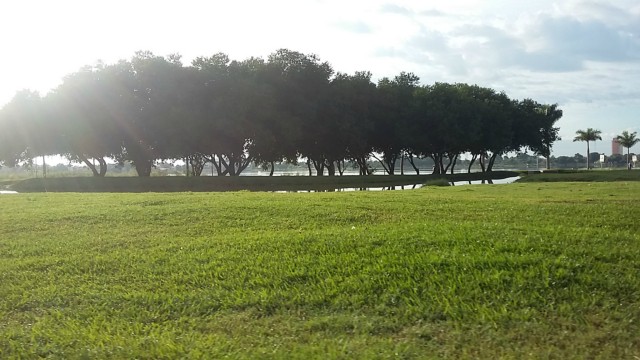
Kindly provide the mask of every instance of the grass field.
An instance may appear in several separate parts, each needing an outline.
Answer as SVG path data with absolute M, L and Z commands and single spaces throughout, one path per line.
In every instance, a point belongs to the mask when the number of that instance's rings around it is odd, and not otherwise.
M 517 181 L 519 182 L 602 182 L 625 181 L 640 181 L 640 170 L 609 170 L 605 169 L 605 170 L 549 170 L 539 173 L 528 174 L 524 173 L 522 178 Z
M 117 194 L 37 193 L 0 196 L 0 358 L 410 358 L 594 358 L 637 359 L 640 355 L 640 182 L 607 183 L 541 183 L 424 188 L 410 191 L 333 193 L 159 193 Z

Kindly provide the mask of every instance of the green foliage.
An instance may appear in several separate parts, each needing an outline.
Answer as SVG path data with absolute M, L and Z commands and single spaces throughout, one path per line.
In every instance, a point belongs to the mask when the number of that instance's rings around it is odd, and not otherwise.
M 466 186 L 399 192 L 283 194 L 265 193 L 84 194 L 22 194 L 0 197 L 0 283 L 0 358 L 335 358 L 631 358 L 640 356 L 640 285 L 638 281 L 640 182 L 604 183 L 517 184 L 494 186 Z
M 431 180 L 424 183 L 423 186 L 441 186 L 439 187 L 446 186 L 451 186 L 451 185 L 450 181 L 445 178 L 439 178 L 437 179 Z
M 530 99 L 516 101 L 495 90 L 474 85 L 439 83 L 421 86 L 415 74 L 403 72 L 391 79 L 384 78 L 374 85 L 371 72 L 361 71 L 350 75 L 334 72 L 332 66 L 315 55 L 280 49 L 264 59 L 252 57 L 241 61 L 233 60 L 221 53 L 195 59 L 190 66 L 183 66 L 178 55 L 158 56 L 148 51 L 139 51 L 129 60 L 83 68 L 65 78 L 61 85 L 44 98 L 30 92 L 21 92 L 0 113 L 0 162 L 11 166 L 36 156 L 60 154 L 72 161 L 84 163 L 98 178 L 106 175 L 108 158 L 133 164 L 139 176 L 149 177 L 157 160 L 180 159 L 191 164 L 191 175 L 198 176 L 206 161 L 212 163 L 219 175 L 238 176 L 252 163 L 273 169 L 276 162 L 295 162 L 304 157 L 319 176 L 343 174 L 345 161 L 355 161 L 362 175 L 372 174 L 368 162 L 374 154 L 388 174 L 393 174 L 398 159 L 431 158 L 435 162 L 434 174 L 453 172 L 460 153 L 469 152 L 480 162 L 483 171 L 491 171 L 496 158 L 504 153 L 527 148 L 547 157 L 559 131 L 553 125 L 563 115 L 556 105 L 540 104 Z

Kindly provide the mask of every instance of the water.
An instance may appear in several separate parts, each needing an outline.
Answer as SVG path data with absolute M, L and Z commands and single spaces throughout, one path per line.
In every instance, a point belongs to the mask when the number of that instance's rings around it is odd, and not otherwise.
M 404 190 L 412 190 L 422 188 L 423 184 L 419 184 L 407 185 L 383 187 L 350 188 L 338 188 L 327 190 L 308 190 L 286 191 L 274 191 L 279 193 L 300 192 L 298 193 L 311 192 L 342 192 L 365 191 L 381 191 Z M 507 184 L 515 182 L 520 177 L 509 177 L 511 178 L 483 181 L 480 180 L 476 181 L 465 181 L 451 182 L 450 185 L 455 186 L 473 185 L 482 184 Z
M 507 184 L 512 183 L 519 179 L 519 177 L 510 177 L 508 178 L 500 179 L 485 181 L 480 180 L 474 181 L 463 181 L 453 182 L 452 185 L 457 186 L 465 185 L 482 184 Z
M 381 191 L 404 190 L 412 190 L 422 188 L 424 184 L 418 183 L 411 185 L 403 185 L 383 187 L 374 187 L 354 188 L 350 187 L 325 190 L 308 190 L 286 191 L 274 191 L 279 193 L 296 192 L 341 192 L 364 191 Z M 449 183 L 453 186 L 459 186 L 479 184 L 506 184 L 515 182 L 520 177 L 511 177 L 509 178 L 485 181 L 477 180 L 479 181 L 459 181 Z M 0 195 L 19 194 L 16 191 L 4 190 L 0 190 Z

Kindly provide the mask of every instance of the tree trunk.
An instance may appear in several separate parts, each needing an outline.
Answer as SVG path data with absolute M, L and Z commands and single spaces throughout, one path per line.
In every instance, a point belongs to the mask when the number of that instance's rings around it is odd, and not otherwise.
M 226 175 L 226 170 L 223 170 L 223 168 L 222 159 L 218 156 L 216 154 L 212 154 L 208 159 L 212 164 L 212 165 L 216 170 L 217 176 L 222 176 Z
M 326 165 L 326 167 L 328 171 L 328 176 L 335 176 L 336 170 L 335 164 L 333 161 L 329 161 Z
M 236 172 L 236 176 L 239 176 L 251 163 L 253 159 L 251 156 L 247 156 L 246 160 L 242 155 L 238 161 L 236 161 L 237 167 Z
M 108 169 L 106 161 L 102 157 L 98 157 L 97 159 L 100 167 L 100 170 L 98 176 L 103 177 L 105 177 L 107 170 Z
M 341 161 L 336 161 L 336 167 L 338 171 L 339 176 L 343 176 L 344 175 L 345 167 L 345 161 L 343 160 L 339 160 Z
M 444 162 L 445 156 L 442 157 L 443 161 L 443 169 L 442 173 L 445 174 L 448 172 L 451 166 L 452 162 L 452 158 L 448 155 L 446 157 L 448 161 L 446 166 L 444 166 Z
M 468 169 L 468 173 L 471 173 L 471 170 L 472 166 L 475 162 L 478 156 L 477 154 L 473 154 L 472 157 L 472 158 L 469 164 Z
M 234 156 L 230 156 L 227 161 L 226 163 L 226 167 L 228 171 L 229 176 L 236 176 L 236 166 L 235 159 L 232 157 Z
M 316 170 L 316 176 L 324 176 L 324 170 L 325 166 L 324 161 L 320 160 L 321 161 L 315 160 L 311 160 L 311 162 Z
M 382 165 L 383 169 L 387 174 L 392 175 L 393 173 L 393 171 L 387 167 L 387 166 L 386 162 L 382 159 L 378 158 L 377 156 L 373 155 L 374 158 Z
M 456 154 L 453 159 L 450 170 L 451 175 L 452 174 L 454 174 L 454 170 L 459 154 Z
M 363 156 L 356 159 L 355 160 L 359 168 L 359 172 L 361 176 L 369 175 L 371 174 L 366 157 Z
M 587 170 L 590 170 L 590 164 L 589 153 L 590 155 L 589 141 L 587 141 L 587 155 L 586 159 L 587 165 Z
M 397 161 L 398 157 L 397 155 L 393 155 L 393 156 L 383 158 L 386 163 L 388 169 L 389 175 L 395 175 L 395 165 Z
M 497 153 L 493 153 L 489 160 L 489 163 L 487 167 L 487 171 L 490 172 L 493 170 L 493 167 L 498 154 Z
M 270 171 L 269 176 L 273 176 L 275 167 L 274 165 L 274 161 L 270 161 Z
M 441 168 L 440 163 L 439 154 L 435 153 L 433 153 L 429 155 L 434 162 L 433 170 L 432 171 L 432 175 L 437 175 L 441 174 Z
M 410 151 L 407 155 L 407 158 L 410 164 L 416 173 L 416 175 L 420 175 L 419 169 L 418 168 L 415 164 L 414 159 L 413 161 L 414 157 L 413 155 Z
M 550 155 L 547 155 L 546 158 L 546 170 L 550 170 Z
M 98 171 L 93 163 L 88 160 L 88 158 L 87 158 L 82 155 L 77 155 L 77 156 L 92 172 L 94 177 L 96 177 L 100 176 Z
M 446 157 L 447 155 L 448 162 L 442 173 L 445 174 L 451 169 L 451 174 L 453 174 L 453 168 L 455 164 L 458 154 L 456 154 L 452 156 L 452 154 L 447 154 Z M 444 155 L 443 158 L 444 160 Z
M 434 170 L 433 174 L 445 174 L 446 172 L 443 162 L 444 162 L 444 154 L 440 153 L 437 153 L 433 154 L 432 158 L 434 161 Z
M 401 173 L 399 174 L 404 175 L 404 163 L 405 157 L 405 153 L 404 150 L 401 154 L 401 165 L 400 169 Z
M 135 161 L 134 164 L 137 173 L 139 177 L 150 177 L 153 161 L 149 159 L 141 159 Z
M 188 159 L 191 166 L 191 170 L 190 175 L 196 177 L 197 177 L 201 176 L 203 169 L 204 171 L 205 161 L 206 160 L 202 155 L 198 154 L 194 154 L 196 155 L 189 156 Z

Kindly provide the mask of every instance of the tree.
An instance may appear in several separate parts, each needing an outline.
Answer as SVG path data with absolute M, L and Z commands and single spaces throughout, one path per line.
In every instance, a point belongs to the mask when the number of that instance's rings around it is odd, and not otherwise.
M 520 136 L 517 135 L 523 130 L 518 118 L 514 119 L 515 103 L 503 92 L 499 93 L 492 89 L 475 85 L 471 86 L 462 84 L 461 88 L 474 100 L 472 107 L 474 115 L 468 123 L 465 137 L 468 144 L 467 150 L 473 155 L 468 169 L 470 173 L 472 164 L 478 159 L 482 172 L 491 171 L 497 158 L 510 151 L 518 151 L 521 146 Z
M 338 73 L 331 83 L 330 103 L 336 122 L 337 129 L 334 134 L 339 143 L 339 147 L 344 151 L 343 157 L 354 162 L 358 168 L 360 175 L 370 175 L 372 171 L 368 162 L 372 152 L 371 137 L 374 125 L 374 117 L 376 106 L 375 99 L 377 87 L 371 80 L 372 74 L 368 72 L 357 72 L 353 75 Z
M 0 160 L 9 166 L 13 166 L 22 161 L 29 161 L 35 157 L 55 154 L 59 138 L 59 133 L 54 123 L 47 115 L 44 104 L 44 99 L 36 92 L 28 90 L 23 90 L 16 93 L 13 99 L 3 107 L 0 116 L 0 131 L 2 135 L 0 139 Z
M 118 66 L 104 66 L 100 64 L 93 67 L 84 67 L 77 72 L 65 77 L 62 84 L 46 97 L 46 108 L 48 114 L 56 124 L 60 135 L 59 145 L 56 152 L 66 156 L 69 160 L 84 163 L 92 172 L 94 176 L 105 176 L 107 169 L 106 157 L 113 157 L 122 152 L 123 138 L 116 109 L 121 109 L 122 86 L 117 80 Z
M 627 148 L 627 166 L 629 170 L 632 167 L 628 165 L 631 164 L 630 148 L 640 142 L 640 138 L 637 138 L 637 132 L 630 133 L 626 130 L 616 137 L 617 140 L 622 146 Z
M 61 154 L 86 164 L 96 176 L 105 176 L 107 158 L 131 162 L 140 176 L 149 176 L 155 160 L 185 159 L 189 175 L 198 176 L 209 160 L 221 175 L 237 176 L 251 163 L 273 170 L 276 162 L 295 162 L 306 157 L 310 175 L 314 166 L 317 175 L 342 173 L 347 160 L 353 161 L 363 175 L 370 174 L 369 161 L 373 155 L 389 174 L 394 174 L 398 159 L 403 174 L 405 158 L 419 174 L 415 159 L 433 159 L 435 173 L 453 172 L 459 153 L 472 153 L 469 169 L 478 158 L 483 171 L 491 171 L 494 163 L 502 154 L 527 149 L 549 158 L 553 142 L 559 139 L 555 124 L 562 114 L 556 105 L 542 105 L 530 99 L 512 101 L 506 94 L 475 85 L 438 83 L 421 87 L 418 76 L 403 72 L 391 79 L 385 78 L 374 84 L 370 72 L 334 75 L 331 65 L 315 56 L 280 48 L 267 59 L 253 58 L 233 62 L 224 54 L 196 58 L 191 67 L 182 67 L 179 55 L 156 56 L 150 52 L 137 52 L 132 59 L 114 64 L 87 67 L 66 77 L 60 86 L 44 98 L 34 93 L 24 91 L 0 112 L 0 160 L 9 165 L 41 155 Z M 575 141 L 591 141 L 598 139 L 579 131 Z M 634 141 L 636 135 L 625 133 Z
M 575 162 L 576 168 L 577 170 L 580 166 L 580 164 L 586 161 L 586 159 L 584 155 L 577 153 L 575 154 L 574 154 L 573 158 Z
M 266 137 L 265 133 L 268 132 L 267 121 L 272 118 L 272 98 L 269 86 L 264 84 L 259 81 L 264 65 L 264 60 L 257 58 L 250 58 L 240 62 L 232 61 L 229 65 L 229 85 L 222 102 L 218 103 L 217 110 L 221 120 L 216 139 L 221 143 L 219 157 L 230 176 L 238 176 L 253 161 L 255 153 L 253 148 Z
M 563 111 L 559 109 L 557 104 L 548 105 L 544 105 L 533 102 L 537 105 L 532 109 L 534 122 L 536 128 L 535 131 L 530 131 L 533 136 L 532 142 L 527 145 L 535 154 L 545 157 L 546 161 L 546 170 L 550 169 L 550 160 L 551 150 L 554 142 L 560 140 L 559 131 L 559 127 L 554 127 L 555 123 L 563 116 Z
M 258 58 L 250 58 L 243 61 L 230 61 L 227 55 L 219 53 L 207 58 L 198 58 L 192 63 L 199 78 L 198 83 L 200 94 L 193 94 L 193 105 L 183 112 L 193 114 L 194 120 L 192 128 L 192 142 L 198 154 L 203 154 L 213 164 L 219 176 L 236 176 L 246 169 L 251 162 L 273 161 L 273 153 L 269 153 L 267 144 L 276 144 L 270 141 L 270 125 L 276 125 L 268 121 L 274 118 L 272 89 L 268 81 L 263 81 L 267 75 L 265 62 Z
M 329 63 L 321 61 L 316 55 L 309 55 L 285 49 L 281 49 L 268 56 L 269 67 L 276 70 L 280 76 L 280 80 L 276 82 L 275 95 L 276 112 L 285 118 L 289 137 L 284 141 L 294 143 L 299 156 L 307 158 L 310 174 L 312 164 L 318 176 L 322 176 L 326 168 L 331 176 L 335 173 L 335 162 L 338 156 L 334 152 L 333 139 L 336 129 L 335 122 L 321 106 L 327 103 L 327 99 L 330 89 L 330 79 L 333 74 L 333 69 Z M 283 154 L 291 151 L 285 148 Z
M 622 155 L 618 154 L 613 154 L 610 156 L 608 156 L 606 161 L 608 166 L 611 167 L 620 167 L 625 166 L 625 160 Z M 627 165 L 628 167 L 628 162 Z
M 587 143 L 587 169 L 591 169 L 590 165 L 589 158 L 590 151 L 589 142 L 592 141 L 602 140 L 600 135 L 602 131 L 591 128 L 587 128 L 587 130 L 580 130 L 576 131 L 576 135 L 573 141 L 583 141 Z
M 179 98 L 178 89 L 175 85 L 180 79 L 183 68 L 178 55 L 171 55 L 166 58 L 159 56 L 147 51 L 138 51 L 130 62 L 130 71 L 125 79 L 128 93 L 124 97 L 123 106 L 128 109 L 123 126 L 125 158 L 133 163 L 139 176 L 149 177 L 155 160 L 171 158 L 173 154 L 168 142 L 172 135 L 181 130 L 182 124 L 174 119 L 171 115 L 174 111 Z
M 31 158 L 29 148 L 31 128 L 31 119 L 40 101 L 40 97 L 37 93 L 25 90 L 16 93 L 12 100 L 4 106 L 0 112 L 0 164 L 11 167 L 16 165 Z
M 230 85 L 228 68 L 230 61 L 228 55 L 219 52 L 208 57 L 198 57 L 192 61 L 192 66 L 186 69 L 185 73 L 187 80 L 180 92 L 182 95 L 179 100 L 178 105 L 173 114 L 175 121 L 182 121 L 185 125 L 178 137 L 181 157 L 185 158 L 186 166 L 191 168 L 187 175 L 199 176 L 206 162 L 211 162 L 219 177 L 226 175 L 228 171 L 221 158 L 220 151 L 221 151 L 220 130 L 223 126 L 218 103 L 224 102 L 224 97 Z
M 382 166 L 387 174 L 394 175 L 396 162 L 408 145 L 405 130 L 415 117 L 415 99 L 414 94 L 419 84 L 419 77 L 412 73 L 402 72 L 392 79 L 384 78 L 378 82 L 378 102 L 372 139 L 374 151 L 382 156 L 373 155 Z
M 416 114 L 412 121 L 406 125 L 405 138 L 411 153 L 421 156 L 427 156 L 434 160 L 434 174 L 443 174 L 449 171 L 453 172 L 459 154 L 471 149 L 469 139 L 477 138 L 477 114 L 472 105 L 472 98 L 461 84 L 437 83 L 431 86 L 420 87 L 414 94 L 416 102 Z

